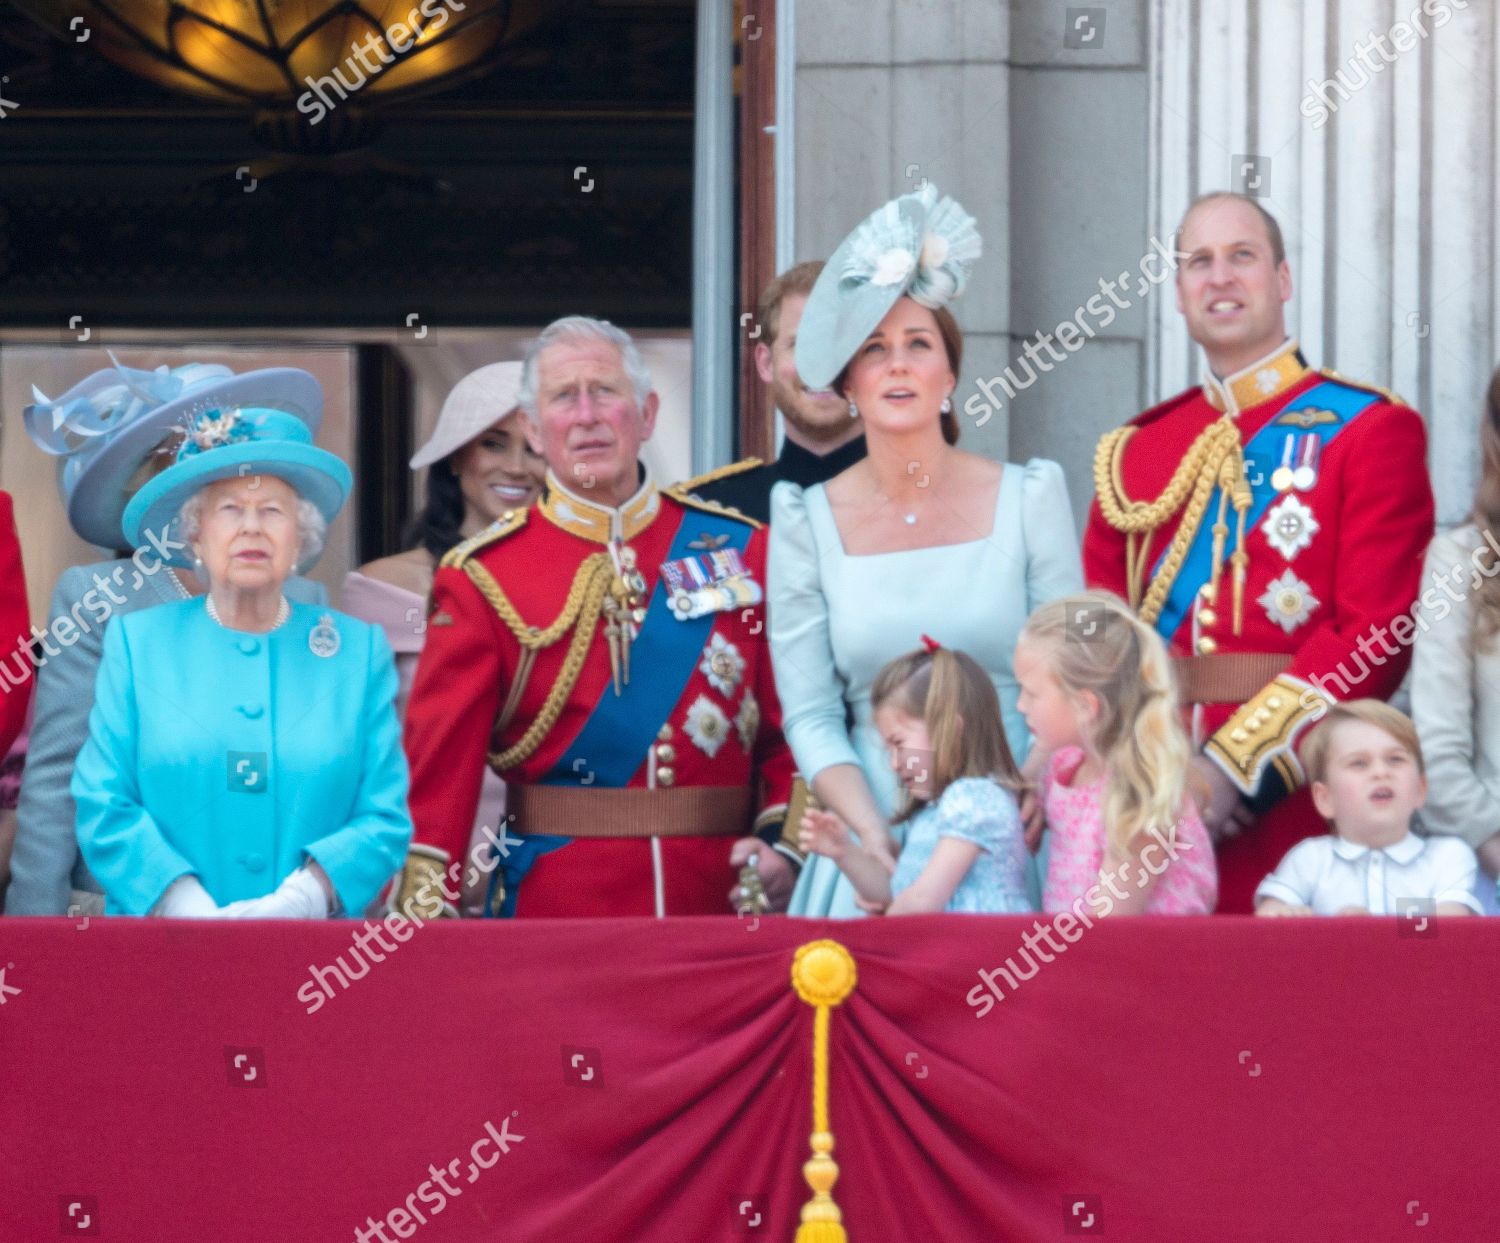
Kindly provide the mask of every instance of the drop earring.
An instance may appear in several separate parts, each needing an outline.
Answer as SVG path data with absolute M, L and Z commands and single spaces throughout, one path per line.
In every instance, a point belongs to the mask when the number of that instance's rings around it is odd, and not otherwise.
M 848 403 L 848 408 L 850 419 L 859 418 L 859 412 L 856 403 L 851 399 Z
M 952 405 L 951 398 L 945 396 L 940 407 L 941 414 L 950 414 L 952 411 Z

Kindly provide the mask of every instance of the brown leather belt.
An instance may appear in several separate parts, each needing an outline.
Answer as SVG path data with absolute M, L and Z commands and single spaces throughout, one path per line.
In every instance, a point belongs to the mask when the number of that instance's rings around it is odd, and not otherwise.
M 1291 657 L 1283 653 L 1221 653 L 1174 658 L 1175 671 L 1182 701 L 1187 704 L 1245 703 L 1283 672 L 1291 664 Z
M 741 836 L 749 832 L 752 808 L 750 787 L 680 787 L 649 789 L 632 789 L 506 784 L 507 811 L 514 814 L 508 830 L 519 835 L 540 834 L 585 838 L 630 838 L 700 836 Z

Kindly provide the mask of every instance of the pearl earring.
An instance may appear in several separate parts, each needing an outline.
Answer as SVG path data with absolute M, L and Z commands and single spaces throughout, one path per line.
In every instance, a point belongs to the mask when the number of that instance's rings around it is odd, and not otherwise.
M 950 414 L 952 411 L 952 403 L 950 397 L 945 397 L 941 403 L 940 410 L 942 414 Z
M 859 417 L 859 412 L 856 403 L 851 399 L 848 404 L 849 415 L 851 419 Z

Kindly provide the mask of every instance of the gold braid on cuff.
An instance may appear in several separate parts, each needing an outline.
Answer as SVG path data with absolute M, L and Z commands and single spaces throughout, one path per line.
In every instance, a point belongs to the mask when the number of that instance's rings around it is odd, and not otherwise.
M 1305 775 L 1294 748 L 1300 732 L 1321 718 L 1332 701 L 1316 687 L 1290 674 L 1280 675 L 1239 708 L 1205 744 L 1205 750 L 1247 797 L 1255 795 L 1269 766 L 1279 773 L 1288 793 L 1305 784 Z
M 415 843 L 410 846 L 405 864 L 400 874 L 392 905 L 394 911 L 418 922 L 447 917 L 457 917 L 457 908 L 446 898 L 445 883 L 450 867 L 448 852 L 432 847 Z M 457 891 L 456 878 L 452 890 Z

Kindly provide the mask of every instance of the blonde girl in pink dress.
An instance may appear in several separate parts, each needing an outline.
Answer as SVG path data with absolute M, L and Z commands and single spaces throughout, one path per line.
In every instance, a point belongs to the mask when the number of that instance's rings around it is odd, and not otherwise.
M 1108 592 L 1088 591 L 1044 604 L 1031 614 L 1018 640 L 1014 666 L 1021 690 L 1018 706 L 1046 760 L 1041 769 L 1040 798 L 1051 837 L 1042 908 L 1048 913 L 1085 911 L 1091 918 L 1112 914 L 1208 914 L 1215 908 L 1218 885 L 1212 844 L 1186 787 L 1191 750 L 1182 726 L 1167 652 L 1157 632 L 1140 622 L 1122 599 Z

